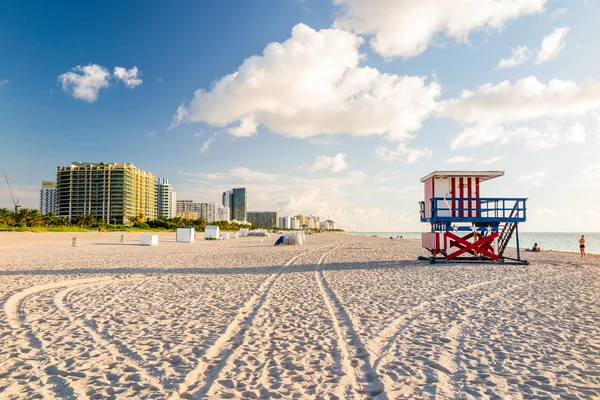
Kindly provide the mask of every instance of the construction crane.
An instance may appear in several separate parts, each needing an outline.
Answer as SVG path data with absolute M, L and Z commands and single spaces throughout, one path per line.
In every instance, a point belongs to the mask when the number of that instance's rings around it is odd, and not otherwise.
M 9 182 L 8 177 L 4 171 L 3 170 L 3 174 L 7 184 L 15 209 L 15 212 L 16 214 L 21 206 L 18 200 L 15 196 L 13 192 Z

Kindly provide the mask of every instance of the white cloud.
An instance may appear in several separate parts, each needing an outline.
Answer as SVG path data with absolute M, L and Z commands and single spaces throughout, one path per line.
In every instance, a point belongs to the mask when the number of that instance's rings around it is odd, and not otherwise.
M 334 27 L 373 37 L 370 43 L 373 50 L 384 57 L 410 57 L 418 55 L 425 51 L 430 43 L 442 34 L 465 43 L 472 31 L 488 29 L 501 30 L 507 22 L 525 15 L 543 12 L 547 0 L 455 0 L 451 1 L 429 0 L 334 0 L 334 4 L 341 6 L 342 14 L 334 23 Z
M 577 123 L 568 128 L 563 127 L 566 119 L 579 117 L 600 110 L 600 82 L 593 79 L 585 79 L 579 87 L 575 82 L 570 81 L 552 80 L 546 85 L 540 82 L 534 76 L 518 80 L 514 85 L 506 81 L 496 85 L 488 83 L 477 88 L 475 92 L 464 91 L 459 98 L 449 100 L 441 103 L 438 116 L 450 118 L 467 125 L 452 143 L 453 150 L 464 147 L 479 146 L 486 143 L 507 143 L 518 141 L 533 148 L 548 148 L 563 143 L 584 143 L 586 135 L 582 124 Z M 543 131 L 519 124 L 529 123 L 541 120 L 547 124 L 547 129 Z
M 592 164 L 585 168 L 582 172 L 582 178 L 586 180 L 588 180 L 600 178 L 600 163 L 595 163 L 597 164 Z
M 139 69 L 135 66 L 128 70 L 122 67 L 115 67 L 114 69 L 113 76 L 117 79 L 123 81 L 125 85 L 129 88 L 133 88 L 137 86 L 142 84 L 143 82 L 139 77 Z
M 543 180 L 547 174 L 547 172 L 543 171 L 537 171 L 527 175 L 521 176 L 517 178 L 517 181 L 524 183 L 531 183 L 535 186 L 542 186 L 543 184 Z
M 73 97 L 89 102 L 96 102 L 100 89 L 108 87 L 110 79 L 113 78 L 123 81 L 127 87 L 132 88 L 143 83 L 138 77 L 139 72 L 136 66 L 129 70 L 119 67 L 114 67 L 114 76 L 110 73 L 108 69 L 102 66 L 94 64 L 90 64 L 82 67 L 78 65 L 68 72 L 59 76 L 58 81 L 62 83 L 62 88 L 67 92 L 72 91 Z
M 1 87 L 6 84 L 9 83 L 9 80 L 0 80 L 0 87 Z
M 339 144 L 339 142 L 335 140 L 334 140 L 330 137 L 314 137 L 316 138 L 312 138 L 307 141 L 311 144 L 321 146 L 328 146 L 335 145 Z
M 155 131 L 146 131 L 147 136 L 152 137 L 150 138 L 154 138 L 157 134 L 157 132 Z
M 183 175 L 194 176 L 199 177 L 213 181 L 218 180 L 233 180 L 254 181 L 274 181 L 282 176 L 281 175 L 275 174 L 269 174 L 251 170 L 245 167 L 236 167 L 231 169 L 226 173 L 216 172 L 218 173 L 192 173 L 180 171 L 177 172 Z
M 579 116 L 591 111 L 600 109 L 600 82 L 590 78 L 584 80 L 580 86 L 571 81 L 552 80 L 546 85 L 541 83 L 536 77 L 532 76 L 518 80 L 513 86 L 509 81 L 504 81 L 496 85 L 489 83 L 479 86 L 475 92 L 463 91 L 460 98 L 442 102 L 439 115 L 452 118 L 458 121 L 466 123 L 476 123 L 484 121 L 490 121 L 496 123 L 519 122 L 544 117 L 575 115 Z
M 448 158 L 444 161 L 448 164 L 453 164 L 466 163 L 473 162 L 475 161 L 474 157 L 470 156 L 455 156 L 457 157 Z
M 176 127 L 183 122 L 188 119 L 188 112 L 184 105 L 182 103 L 177 109 L 176 113 L 173 117 L 172 122 L 168 129 L 172 129 Z
M 491 164 L 496 163 L 504 158 L 501 156 L 496 156 L 498 157 L 493 157 L 489 159 L 486 159 L 482 161 L 482 164 L 488 165 Z
M 536 65 L 553 59 L 557 57 L 567 44 L 563 39 L 567 34 L 571 28 L 565 27 L 560 28 L 555 28 L 553 32 L 543 38 L 540 51 L 539 49 L 536 59 Z
M 390 149 L 385 146 L 378 146 L 375 151 L 377 156 L 378 157 L 386 161 L 390 161 L 400 159 L 402 159 L 405 164 L 409 164 L 417 162 L 420 158 L 429 157 L 434 153 L 432 151 L 426 148 L 409 148 L 404 142 L 400 142 L 394 149 Z
M 549 124 L 546 130 L 540 130 L 528 127 L 517 127 L 513 128 L 484 123 L 466 128 L 453 140 L 451 147 L 455 149 L 466 147 L 475 147 L 490 143 L 503 144 L 514 143 L 518 143 L 531 150 L 535 150 L 552 148 L 562 144 L 581 144 L 585 143 L 587 134 L 582 124 L 576 123 L 569 128 L 565 128 L 559 125 Z
M 527 47 L 523 46 L 519 46 L 515 49 L 512 49 L 512 56 L 506 59 L 502 59 L 497 66 L 496 69 L 510 68 L 522 64 L 530 59 L 531 55 L 531 51 Z
M 407 139 L 420 128 L 423 120 L 430 116 L 436 106 L 436 100 L 441 90 L 439 85 L 425 77 L 402 76 L 382 73 L 372 68 L 358 66 L 362 58 L 359 49 L 363 39 L 350 33 L 333 29 L 314 30 L 302 23 L 293 28 L 291 38 L 282 43 L 271 43 L 264 49 L 263 54 L 247 58 L 237 71 L 218 80 L 210 90 L 198 89 L 188 107 L 180 107 L 173 119 L 173 127 L 186 120 L 229 128 L 228 133 L 237 136 L 249 136 L 256 132 L 258 125 L 263 124 L 272 132 L 299 138 L 310 138 L 321 134 L 384 135 L 395 140 Z
M 62 88 L 66 91 L 72 90 L 72 94 L 76 99 L 80 99 L 91 103 L 97 101 L 98 93 L 102 88 L 108 87 L 111 74 L 106 68 L 95 64 L 90 64 L 82 67 L 78 65 L 68 72 L 59 76 L 58 79 L 62 84 Z
M 558 8 L 551 13 L 551 17 L 553 20 L 558 18 L 563 15 L 567 13 L 568 9 L 566 8 Z
M 210 146 L 215 139 L 217 135 L 217 133 L 214 133 L 212 136 L 205 141 L 199 151 L 201 153 L 205 153 L 209 150 Z
M 201 128 L 201 130 L 195 133 L 194 132 L 194 137 L 197 138 L 201 136 L 202 136 L 202 135 L 204 131 Z
M 339 172 L 344 170 L 348 168 L 348 164 L 345 160 L 346 154 L 342 153 L 338 153 L 338 154 L 332 157 L 318 155 L 314 163 L 309 166 L 299 167 L 299 169 L 310 171 L 316 171 L 327 170 L 333 172 Z

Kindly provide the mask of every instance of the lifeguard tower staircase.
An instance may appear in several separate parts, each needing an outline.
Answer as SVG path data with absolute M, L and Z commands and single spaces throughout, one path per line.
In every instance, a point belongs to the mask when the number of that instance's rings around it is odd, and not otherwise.
M 435 262 L 481 262 L 528 263 L 520 255 L 518 232 L 518 223 L 526 221 L 526 198 L 480 198 L 480 183 L 504 175 L 504 171 L 434 171 L 420 180 L 424 183 L 424 201 L 420 202 L 420 217 L 422 222 L 431 224 L 431 231 L 422 234 L 422 246 L 431 252 L 431 257 L 419 257 L 419 259 Z M 516 236 L 517 258 L 504 257 L 504 253 L 513 234 Z

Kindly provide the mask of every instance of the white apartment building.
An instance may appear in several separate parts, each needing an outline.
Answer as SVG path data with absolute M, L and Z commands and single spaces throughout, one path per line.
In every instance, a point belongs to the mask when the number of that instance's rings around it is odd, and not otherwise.
M 278 217 L 278 226 L 279 228 L 290 229 L 291 227 L 290 221 L 290 217 L 288 216 Z
M 222 205 L 217 208 L 216 215 L 216 220 L 219 221 L 229 221 L 230 213 L 230 208 Z
M 290 229 L 300 229 L 300 218 L 296 217 L 291 217 L 290 220 Z
M 173 191 L 172 187 L 168 182 L 168 178 L 158 178 L 156 188 L 157 192 L 157 217 L 174 218 L 176 210 L 175 207 L 175 194 Z
M 41 214 L 46 215 L 51 212 L 55 214 L 57 210 L 56 203 L 57 185 L 55 181 L 42 181 L 42 187 L 40 191 L 40 198 L 39 209 Z
M 205 219 L 208 223 L 213 223 L 216 219 L 216 202 L 202 202 L 196 203 L 191 200 L 176 200 L 176 213 L 185 212 L 196 212 L 197 217 L 201 217 Z

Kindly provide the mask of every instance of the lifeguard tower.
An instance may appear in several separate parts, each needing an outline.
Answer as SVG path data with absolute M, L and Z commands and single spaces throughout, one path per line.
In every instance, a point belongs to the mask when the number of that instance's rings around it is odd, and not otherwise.
M 528 263 L 520 258 L 518 231 L 518 223 L 526 221 L 526 198 L 485 198 L 480 196 L 480 184 L 485 181 L 503 176 L 505 171 L 434 171 L 420 180 L 424 183 L 424 201 L 420 202 L 420 212 L 421 222 L 431 223 L 431 231 L 422 234 L 422 246 L 431 252 L 431 257 L 418 257 L 433 262 L 505 262 Z M 513 234 L 516 234 L 517 258 L 504 257 L 504 252 Z

